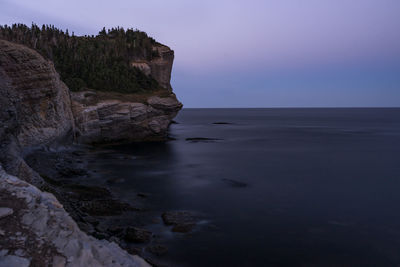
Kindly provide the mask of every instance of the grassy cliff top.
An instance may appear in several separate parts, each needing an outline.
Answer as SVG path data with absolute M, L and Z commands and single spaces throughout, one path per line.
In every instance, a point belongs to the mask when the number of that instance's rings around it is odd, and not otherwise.
M 161 89 L 157 81 L 150 76 L 146 76 L 141 70 L 130 66 L 130 61 L 149 61 L 160 56 L 158 52 L 152 48 L 157 45 L 156 41 L 145 33 L 138 30 L 121 28 L 103 29 L 95 36 L 78 36 L 49 25 L 38 26 L 34 24 L 30 27 L 23 24 L 14 24 L 10 26 L 0 26 L 0 38 L 27 46 L 34 49 L 53 62 L 62 79 L 73 92 L 89 88 L 100 91 L 110 91 L 124 93 L 150 92 Z

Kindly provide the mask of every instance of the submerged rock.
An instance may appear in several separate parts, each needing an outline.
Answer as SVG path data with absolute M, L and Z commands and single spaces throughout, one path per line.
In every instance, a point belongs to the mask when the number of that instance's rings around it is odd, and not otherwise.
M 151 232 L 145 229 L 137 228 L 133 227 L 129 227 L 126 231 L 125 240 L 129 242 L 141 243 L 145 243 L 150 241 L 152 234 Z
M 172 225 L 172 231 L 175 232 L 186 233 L 192 231 L 193 229 L 196 225 L 199 219 L 198 216 L 191 212 L 187 211 L 167 211 L 169 212 L 165 212 L 161 215 L 163 220 L 166 225 Z
M 155 255 L 160 256 L 166 254 L 168 252 L 168 248 L 164 245 L 160 244 L 154 244 L 156 245 L 149 246 L 147 249 L 149 252 Z

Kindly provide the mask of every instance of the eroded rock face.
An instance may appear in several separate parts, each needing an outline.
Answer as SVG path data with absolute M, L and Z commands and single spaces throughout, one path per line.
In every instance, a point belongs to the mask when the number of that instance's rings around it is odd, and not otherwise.
M 150 61 L 143 60 L 137 61 L 132 61 L 131 66 L 139 69 L 147 75 L 151 75 L 162 87 L 172 92 L 172 88 L 170 84 L 172 68 L 173 64 L 174 56 L 174 51 L 170 49 L 170 48 L 162 44 L 158 44 L 152 48 L 158 52 L 159 56 Z
M 33 50 L 24 46 L 0 40 L 0 89 L 1 93 L 0 98 L 3 98 L 1 109 L 8 113 L 1 116 L 0 120 L 14 119 L 14 125 L 16 128 L 15 136 L 22 147 L 39 145 L 68 135 L 72 136 L 72 132 L 74 125 L 71 109 L 69 90 L 61 80 L 52 63 Z
M 167 89 L 162 93 L 140 98 L 130 96 L 102 98 L 97 96 L 98 92 L 81 92 L 70 95 L 69 90 L 60 79 L 52 63 L 33 50 L 24 46 L 0 40 L 0 196 L 5 197 L 1 200 L 13 200 L 0 203 L 1 211 L 0 220 L 8 220 L 4 228 L 13 226 L 17 228 L 0 229 L 0 235 L 9 236 L 0 240 L 0 265 L 12 263 L 21 266 L 35 265 L 40 266 L 149 266 L 141 258 L 130 255 L 114 243 L 98 240 L 83 233 L 53 195 L 41 191 L 34 186 L 42 186 L 45 180 L 28 166 L 23 157 L 24 153 L 31 148 L 52 143 L 64 139 L 71 141 L 77 136 L 76 141 L 87 142 L 101 142 L 158 139 L 165 137 L 168 126 L 182 106 L 171 91 L 169 83 L 173 58 L 173 51 L 161 45 L 160 59 L 150 63 L 151 74 Z M 2 249 L 3 244 L 13 244 L 7 237 L 17 235 L 13 240 L 20 238 L 30 239 L 29 248 L 22 246 L 17 251 Z M 42 249 L 45 254 L 38 254 Z
M 71 108 L 69 90 L 60 79 L 51 62 L 46 60 L 39 54 L 33 50 L 23 46 L 6 41 L 0 40 L 0 140 L 1 144 L 0 151 L 0 162 L 8 172 L 37 185 L 41 184 L 41 177 L 28 167 L 20 155 L 28 148 L 53 142 L 60 139 L 68 138 L 72 140 L 74 125 Z
M 168 127 L 171 121 L 182 107 L 182 105 L 172 93 L 165 97 L 152 96 L 141 102 L 137 102 L 134 100 L 129 100 L 129 95 L 124 99 L 112 99 L 112 96 L 106 99 L 100 99 L 97 92 L 92 91 L 71 93 L 72 99 L 72 108 L 75 119 L 75 123 L 77 132 L 77 141 L 87 143 L 97 143 L 121 141 L 154 140 L 164 139 L 167 133 Z
M 45 145 L 64 138 L 72 139 L 75 127 L 68 88 L 60 80 L 51 62 L 46 60 L 36 52 L 24 46 L 0 40 L 0 200 L 1 213 L 0 224 L 0 266 L 150 266 L 139 257 L 130 255 L 114 243 L 98 240 L 83 233 L 53 195 L 41 191 L 31 184 L 38 186 L 43 184 L 43 179 L 27 165 L 23 157 L 24 152 L 35 146 Z M 28 245 L 22 245 L 16 249 L 19 244 L 25 244 L 26 240 Z

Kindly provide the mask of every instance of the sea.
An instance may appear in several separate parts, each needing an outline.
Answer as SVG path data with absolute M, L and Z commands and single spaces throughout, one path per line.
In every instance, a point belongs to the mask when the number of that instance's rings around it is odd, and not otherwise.
M 183 109 L 170 127 L 169 140 L 165 142 L 136 143 L 109 147 L 93 161 L 91 168 L 106 171 L 108 177 L 118 177 L 120 182 L 111 185 L 106 183 L 118 197 L 127 201 L 136 201 L 138 192 L 146 195 L 145 217 L 151 218 L 143 223 L 143 228 L 151 230 L 159 243 L 168 248 L 168 252 L 158 258 L 169 266 L 394 266 L 400 266 L 400 109 L 394 108 L 274 108 L 270 109 Z M 171 227 L 163 224 L 161 214 L 166 211 L 189 211 L 198 214 L 200 218 L 192 232 L 186 233 L 171 232 Z

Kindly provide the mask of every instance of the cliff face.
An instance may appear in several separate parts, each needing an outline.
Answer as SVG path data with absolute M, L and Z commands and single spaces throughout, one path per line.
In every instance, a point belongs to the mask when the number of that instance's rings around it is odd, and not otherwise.
M 72 108 L 75 118 L 77 133 L 77 141 L 87 143 L 125 141 L 152 140 L 161 140 L 166 138 L 168 127 L 172 119 L 176 116 L 177 112 L 181 109 L 182 105 L 171 92 L 162 97 L 156 96 L 144 96 L 140 101 L 133 95 L 104 94 L 92 91 L 71 93 L 72 101 Z
M 72 114 L 68 88 L 61 81 L 51 62 L 46 60 L 36 52 L 23 46 L 0 40 L 0 138 L 1 142 L 0 155 L 0 162 L 8 172 L 37 185 L 41 184 L 42 179 L 29 168 L 21 157 L 22 152 L 30 147 L 49 143 L 64 138 L 72 137 L 72 132 L 74 128 L 74 120 Z
M 153 47 L 153 49 L 158 51 L 160 57 L 154 59 L 150 62 L 151 74 L 154 79 L 156 79 L 161 86 L 171 91 L 172 91 L 171 84 L 170 86 L 171 75 L 174 57 L 174 51 L 169 48 L 169 47 L 161 45 L 156 45 L 158 46 Z
M 138 61 L 132 60 L 130 65 L 139 69 L 148 76 L 150 75 L 164 88 L 172 92 L 172 88 L 170 84 L 172 68 L 173 64 L 174 56 L 174 51 L 168 47 L 160 44 L 156 44 L 158 45 L 153 46 L 153 51 L 156 51 L 159 57 L 154 58 L 150 61 L 146 60 L 142 60 Z
M 16 137 L 22 147 L 33 146 L 45 143 L 71 134 L 74 127 L 74 121 L 70 106 L 71 106 L 68 88 L 60 81 L 58 73 L 56 72 L 52 63 L 46 60 L 36 52 L 24 46 L 11 43 L 6 41 L 0 40 L 0 74 L 1 92 L 5 103 L 1 106 L 2 112 L 6 111 L 17 121 L 14 121 L 16 128 Z
M 148 264 L 138 257 L 130 255 L 114 243 L 94 239 L 81 231 L 53 195 L 41 191 L 35 187 L 43 184 L 43 179 L 24 162 L 23 153 L 30 148 L 51 143 L 60 139 L 73 139 L 76 135 L 79 142 L 96 142 L 130 140 L 159 139 L 164 137 L 171 119 L 175 116 L 182 106 L 173 93 L 166 90 L 150 95 L 130 95 L 106 94 L 90 91 L 70 94 L 69 90 L 60 79 L 51 62 L 45 59 L 36 52 L 24 46 L 0 40 L 0 208 L 0 234 L 7 237 L 0 239 L 0 247 L 17 246 L 13 240 L 17 240 L 16 232 L 22 232 L 30 246 L 21 246 L 17 255 L 11 250 L 0 250 L 0 265 L 11 266 L 27 266 L 31 264 L 41 266 L 135 266 L 148 266 Z M 169 84 L 171 61 L 167 60 L 149 63 L 157 78 Z M 4 216 L 8 223 L 3 224 Z
M 157 51 L 159 57 L 155 58 L 150 61 L 143 60 L 131 62 L 130 66 L 140 69 L 145 75 L 153 77 L 165 89 L 151 94 L 121 94 L 113 92 L 101 92 L 91 91 L 71 92 L 72 105 L 72 109 L 75 120 L 77 141 L 87 143 L 123 141 L 157 140 L 161 140 L 166 138 L 168 127 L 171 121 L 183 106 L 172 92 L 172 88 L 170 82 L 174 56 L 174 51 L 168 47 L 160 44 L 158 44 L 152 48 Z
M 144 73 L 153 77 L 168 90 L 139 95 L 139 101 L 134 94 L 103 93 L 92 91 L 76 92 L 70 93 L 66 86 L 60 79 L 51 62 L 45 59 L 36 52 L 24 46 L 0 40 L 0 78 L 5 101 L 3 110 L 19 115 L 14 117 L 17 131 L 15 135 L 22 147 L 39 145 L 63 137 L 77 137 L 76 142 L 111 142 L 118 141 L 159 140 L 165 138 L 170 121 L 174 118 L 182 106 L 173 93 L 170 83 L 174 52 L 167 47 L 162 45 L 154 46 L 160 56 L 150 61 L 132 62 L 131 66 L 141 69 Z

